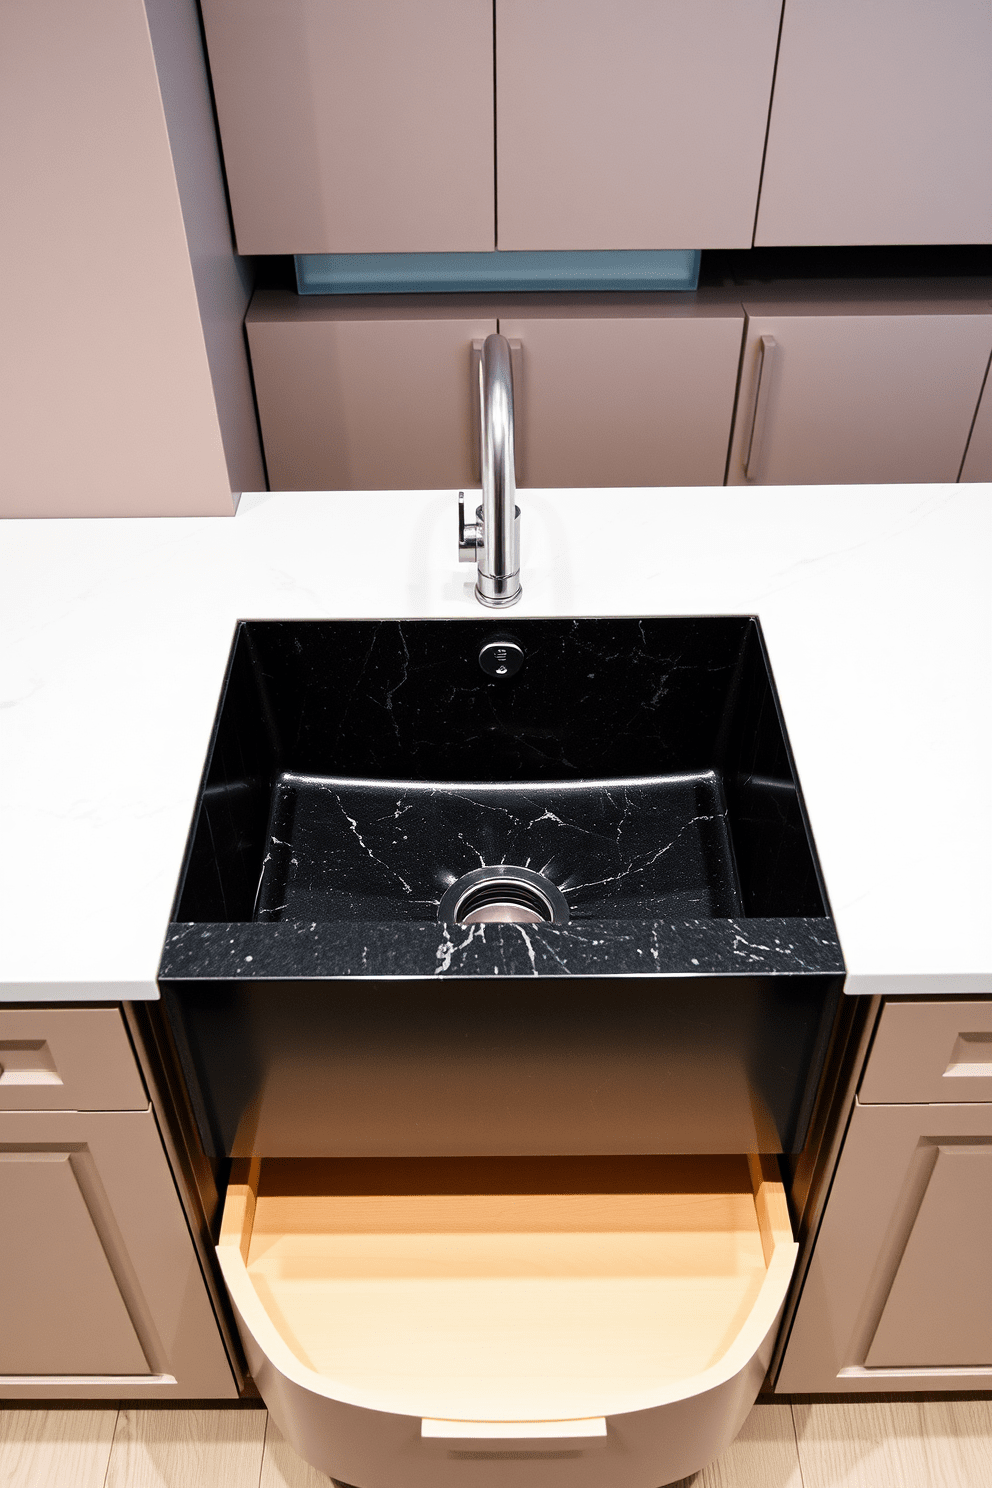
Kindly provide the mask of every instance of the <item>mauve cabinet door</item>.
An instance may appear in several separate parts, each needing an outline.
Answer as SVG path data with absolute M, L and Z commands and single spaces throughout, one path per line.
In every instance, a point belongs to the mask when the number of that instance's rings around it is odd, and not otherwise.
M 0 1391 L 5 1399 L 234 1399 L 236 1386 L 152 1109 L 140 1111 L 0 1111 Z
M 0 1333 L 0 1376 L 146 1376 L 154 1372 L 141 1347 L 117 1279 L 93 1219 L 85 1186 L 89 1173 L 83 1160 L 87 1154 L 65 1150 L 35 1151 L 0 1151 L 0 1212 L 3 1216 L 4 1292 L 4 1326 Z
M 532 303 L 499 309 L 499 330 L 522 348 L 514 375 L 515 426 L 518 485 L 531 487 L 611 487 L 721 485 L 724 479 L 744 317 L 739 304 L 705 306 L 640 299 L 541 303 L 535 296 Z
M 855 1104 L 775 1388 L 782 1393 L 986 1390 L 992 1366 L 992 1270 L 989 1259 L 992 1212 L 992 1104 L 864 1105 Z
M 789 0 L 785 7 L 756 238 L 757 245 L 973 243 L 992 241 L 992 7 L 987 0 Z
M 471 374 L 471 343 L 497 330 L 494 310 L 457 296 L 302 297 L 274 291 L 256 294 L 246 321 L 270 488 L 274 490 L 333 490 L 439 489 L 477 484 Z
M 493 18 L 490 0 L 278 0 L 203 0 L 202 9 L 238 247 L 242 254 L 362 252 L 488 251 L 494 248 L 493 89 Z
M 947 306 L 871 303 L 766 305 L 745 302 L 748 319 L 727 484 L 814 484 L 955 482 L 958 478 L 992 346 L 992 310 L 981 304 Z
M 941 1144 L 865 1361 L 866 1368 L 902 1368 L 906 1361 L 931 1368 L 971 1366 L 987 1368 L 992 1360 L 992 1276 L 989 1264 L 989 1246 L 992 1235 L 992 1145 Z
M 714 248 L 751 246 L 782 0 L 568 0 L 496 0 L 498 247 L 512 250 Z
M 967 482 L 992 482 L 992 365 L 990 365 L 969 441 L 960 479 Z

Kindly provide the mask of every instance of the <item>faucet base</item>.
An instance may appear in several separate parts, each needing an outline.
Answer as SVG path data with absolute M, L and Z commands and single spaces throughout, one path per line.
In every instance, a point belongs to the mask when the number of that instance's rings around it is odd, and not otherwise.
M 475 589 L 476 598 L 482 604 L 491 608 L 507 608 L 517 603 L 521 597 L 522 590 L 518 571 L 514 574 L 497 578 L 492 576 L 479 573 Z

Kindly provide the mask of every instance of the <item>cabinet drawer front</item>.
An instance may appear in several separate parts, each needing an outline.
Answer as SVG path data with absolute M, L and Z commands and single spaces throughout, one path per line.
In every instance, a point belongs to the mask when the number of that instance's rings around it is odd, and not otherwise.
M 859 1094 L 862 1104 L 939 1103 L 992 1101 L 992 1002 L 941 1002 L 927 1003 L 889 1003 L 885 1006 Z
M 78 1008 L 0 1009 L 0 1110 L 143 1110 L 149 1103 L 120 1012 L 114 1008 Z
M 247 1161 L 234 1165 L 217 1249 L 253 1372 L 292 1445 L 334 1479 L 427 1482 L 446 1488 L 484 1488 L 493 1457 L 568 1457 L 569 1465 L 552 1480 L 575 1488 L 622 1487 L 683 1477 L 721 1450 L 756 1395 L 797 1252 L 775 1159 L 734 1157 L 611 1157 L 605 1158 Z

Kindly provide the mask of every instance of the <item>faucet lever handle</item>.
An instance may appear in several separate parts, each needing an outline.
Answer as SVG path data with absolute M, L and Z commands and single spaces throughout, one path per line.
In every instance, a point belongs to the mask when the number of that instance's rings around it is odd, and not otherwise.
M 458 556 L 460 562 L 475 562 L 482 539 L 482 529 L 481 522 L 465 523 L 465 494 L 463 490 L 458 492 Z

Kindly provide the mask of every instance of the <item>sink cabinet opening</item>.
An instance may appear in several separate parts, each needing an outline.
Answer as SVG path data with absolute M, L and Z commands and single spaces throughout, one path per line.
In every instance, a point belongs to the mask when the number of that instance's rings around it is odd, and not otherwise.
M 291 1359 L 319 1389 L 354 1404 L 428 1418 L 519 1421 L 594 1417 L 652 1406 L 755 1349 L 782 1302 L 796 1250 L 775 1160 L 732 1156 L 505 1159 L 254 1161 L 234 1165 L 218 1252 L 241 1317 L 278 1365 Z

